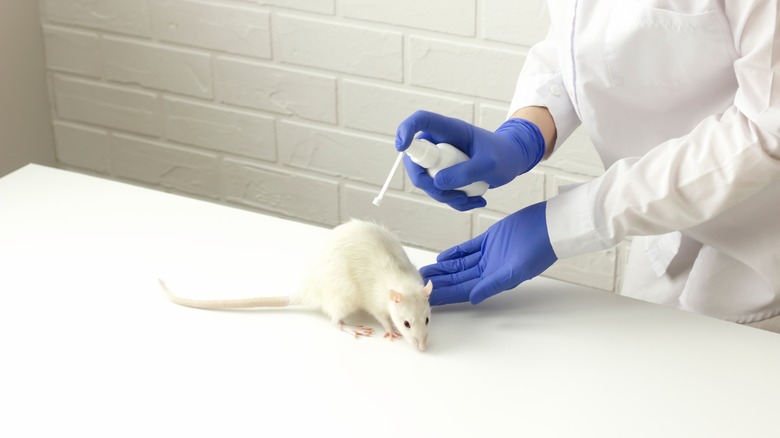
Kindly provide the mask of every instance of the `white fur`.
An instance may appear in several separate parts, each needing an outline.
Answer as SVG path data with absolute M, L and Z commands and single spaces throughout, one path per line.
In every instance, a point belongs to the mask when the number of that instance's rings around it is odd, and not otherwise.
M 427 331 L 426 318 L 430 318 L 430 307 L 427 296 L 423 292 L 422 278 L 406 254 L 397 238 L 386 228 L 371 222 L 352 220 L 333 229 L 324 242 L 301 292 L 293 298 L 293 303 L 320 309 L 337 324 L 352 313 L 362 309 L 376 318 L 387 332 L 398 332 L 419 349 L 425 349 L 427 342 Z M 393 290 L 404 296 L 398 304 L 390 299 Z M 408 321 L 412 328 L 406 328 L 403 321 Z

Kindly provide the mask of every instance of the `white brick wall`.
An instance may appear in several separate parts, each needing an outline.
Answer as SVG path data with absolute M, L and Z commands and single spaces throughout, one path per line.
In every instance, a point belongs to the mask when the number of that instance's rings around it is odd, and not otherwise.
M 411 91 L 409 87 L 378 85 L 344 78 L 341 82 L 340 91 L 340 102 L 341 118 L 345 127 L 371 132 L 394 136 L 399 121 L 409 116 L 409 108 L 415 108 L 428 110 L 470 122 L 474 120 L 474 104 L 471 100 L 452 98 L 445 95 L 426 92 Z
M 417 109 L 430 110 L 493 129 L 503 122 L 518 72 L 531 45 L 543 37 L 549 24 L 544 0 L 480 0 L 40 0 L 58 157 L 61 166 L 331 227 L 351 217 L 375 218 L 395 229 L 408 245 L 440 250 L 470 238 L 514 210 L 556 194 L 560 185 L 585 181 L 604 171 L 584 132 L 579 131 L 548 161 L 506 186 L 488 193 L 488 208 L 463 214 L 433 201 L 411 185 L 402 170 L 396 174 L 381 209 L 371 204 L 395 158 L 393 142 L 396 125 Z M 615 249 L 558 263 L 546 275 L 611 291 L 619 285 L 627 245 Z
M 515 81 L 525 59 L 520 49 L 511 50 L 497 49 L 471 43 L 455 42 L 412 36 L 410 40 L 410 80 L 412 85 L 489 99 L 504 100 L 511 98 Z
M 209 54 L 164 46 L 157 43 L 149 43 L 106 36 L 102 40 L 102 50 L 104 63 L 103 72 L 107 80 L 119 83 L 136 84 L 142 87 L 208 99 L 213 97 L 211 60 Z
M 482 0 L 482 27 L 485 39 L 522 45 L 530 41 L 535 41 L 543 39 L 547 31 L 549 20 L 548 11 L 545 2 L 535 1 L 491 0 Z
M 223 164 L 224 197 L 227 201 L 286 216 L 302 218 L 309 221 L 330 226 L 334 226 L 340 223 L 339 206 L 339 182 L 333 179 L 323 178 L 281 168 L 263 165 L 255 162 L 226 158 Z
M 153 35 L 160 40 L 179 44 L 266 59 L 271 59 L 270 32 L 270 12 L 248 7 L 197 2 L 170 0 L 172 1 L 151 1 L 151 22 Z
M 218 158 L 215 153 L 201 152 L 186 148 L 135 137 L 118 134 L 112 136 L 110 143 L 110 156 L 113 171 L 117 176 L 153 185 L 176 189 L 187 193 L 216 198 L 218 191 Z
M 419 29 L 465 36 L 474 36 L 476 27 L 476 0 L 376 0 L 372 1 L 358 0 L 341 0 L 339 4 L 341 13 L 346 17 L 359 20 L 383 23 Z
M 388 170 L 386 163 L 391 162 L 397 157 L 392 141 L 385 138 L 374 137 L 361 134 L 346 133 L 342 130 L 318 127 L 294 122 L 283 121 L 279 124 L 278 145 L 280 153 L 280 162 L 291 167 L 342 178 L 348 180 L 368 183 L 374 185 L 382 185 L 386 178 Z M 394 178 L 390 186 L 399 190 L 403 185 L 402 179 L 403 175 L 399 172 Z
M 245 156 L 272 162 L 276 160 L 277 155 L 275 146 L 276 132 L 274 118 L 260 113 L 255 113 L 235 108 L 166 96 L 164 102 L 165 133 L 168 139 L 177 142 L 235 155 Z
M 46 49 L 46 63 L 49 69 L 91 77 L 100 77 L 102 70 L 102 64 L 99 34 L 91 32 L 86 32 L 53 26 L 45 26 L 43 30 Z
M 400 32 L 374 29 L 368 26 L 358 26 L 330 20 L 312 19 L 296 16 L 279 14 L 275 17 L 273 37 L 275 44 L 274 50 L 280 61 L 300 65 L 326 70 L 399 82 L 403 76 L 403 48 L 402 36 Z
M 64 24 L 139 36 L 149 36 L 151 32 L 150 17 L 148 2 L 142 1 L 107 0 L 101 1 L 76 0 L 40 0 L 40 8 L 44 21 Z
M 215 66 L 215 79 L 218 101 L 232 105 L 241 106 L 284 115 L 300 117 L 332 124 L 337 123 L 336 108 L 336 77 L 314 73 L 310 73 L 288 68 L 228 58 L 218 57 L 214 60 Z
M 70 77 L 55 76 L 53 80 L 56 111 L 56 116 L 61 119 L 82 122 L 87 124 L 153 136 L 160 136 L 163 132 L 163 121 L 161 117 L 160 101 L 158 95 L 152 92 L 130 88 L 123 86 Z

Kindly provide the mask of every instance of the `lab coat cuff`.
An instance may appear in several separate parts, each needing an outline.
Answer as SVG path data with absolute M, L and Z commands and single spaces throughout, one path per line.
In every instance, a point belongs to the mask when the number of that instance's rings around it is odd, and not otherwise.
M 596 231 L 590 205 L 588 184 L 583 184 L 569 189 L 563 188 L 560 194 L 548 200 L 546 214 L 548 232 L 551 244 L 556 256 L 560 259 L 606 249 L 609 245 L 601 239 Z
M 555 123 L 557 136 L 554 150 L 564 142 L 581 123 L 574 109 L 573 105 L 564 85 L 561 74 L 556 74 L 550 77 L 525 80 L 519 80 L 516 91 L 511 103 L 508 115 L 509 117 L 521 108 L 532 106 L 546 107 L 552 116 Z

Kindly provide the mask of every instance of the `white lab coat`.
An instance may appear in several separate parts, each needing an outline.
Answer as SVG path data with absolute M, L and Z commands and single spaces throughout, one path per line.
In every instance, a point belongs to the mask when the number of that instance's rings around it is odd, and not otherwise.
M 581 122 L 607 167 L 604 175 L 548 200 L 547 217 L 551 243 L 559 259 L 611 247 L 627 236 L 658 236 L 636 239 L 660 285 L 671 275 L 681 287 L 658 287 L 624 293 L 740 323 L 760 321 L 780 314 L 780 41 L 780 23 L 777 0 L 549 0 L 551 27 L 547 38 L 531 49 L 517 84 L 509 114 L 528 105 L 547 106 L 555 121 L 560 145 Z

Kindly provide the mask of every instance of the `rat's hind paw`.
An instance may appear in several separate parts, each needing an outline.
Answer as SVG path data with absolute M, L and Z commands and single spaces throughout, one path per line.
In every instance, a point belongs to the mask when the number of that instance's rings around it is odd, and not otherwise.
M 361 325 L 355 326 L 347 325 L 342 322 L 339 322 L 339 328 L 344 331 L 353 335 L 356 339 L 362 336 L 368 337 L 373 334 L 374 329 L 370 327 L 365 327 Z

